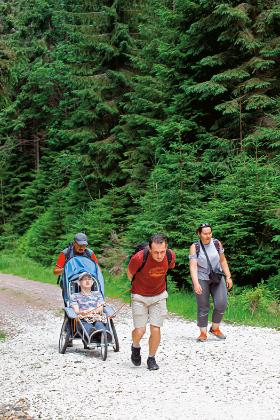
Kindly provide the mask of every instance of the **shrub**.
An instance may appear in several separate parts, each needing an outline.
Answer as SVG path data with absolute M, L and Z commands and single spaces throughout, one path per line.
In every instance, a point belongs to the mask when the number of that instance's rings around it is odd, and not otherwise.
M 253 314 L 257 311 L 266 311 L 267 313 L 272 302 L 275 302 L 273 292 L 267 288 L 263 282 L 260 282 L 256 287 L 252 289 L 246 288 L 243 291 L 240 296 L 241 301 L 248 310 Z
M 269 278 L 267 281 L 267 285 L 268 289 L 274 293 L 275 297 L 275 299 L 280 300 L 280 271 L 277 275 L 269 277 Z

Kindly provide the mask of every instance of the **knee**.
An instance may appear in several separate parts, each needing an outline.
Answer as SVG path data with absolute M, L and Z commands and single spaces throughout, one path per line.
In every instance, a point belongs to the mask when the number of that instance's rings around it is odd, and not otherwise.
M 140 328 L 135 328 L 133 331 L 133 335 L 137 336 L 138 338 L 142 338 L 146 331 L 146 327 L 138 327 Z
M 223 314 L 225 311 L 227 307 L 227 301 L 223 300 L 219 300 L 221 301 L 216 302 L 214 306 L 215 306 L 215 310 L 218 312 Z
M 198 305 L 198 313 L 202 315 L 205 315 L 209 313 L 210 307 L 210 302 L 208 301 L 203 303 L 202 303 Z
M 150 332 L 152 336 L 160 336 L 160 327 L 158 326 L 150 325 Z

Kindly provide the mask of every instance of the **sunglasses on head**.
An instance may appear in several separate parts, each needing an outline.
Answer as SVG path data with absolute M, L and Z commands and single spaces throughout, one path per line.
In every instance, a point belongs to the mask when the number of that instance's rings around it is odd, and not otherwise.
M 212 228 L 212 226 L 208 223 L 203 223 L 199 225 L 199 228 L 209 227 Z

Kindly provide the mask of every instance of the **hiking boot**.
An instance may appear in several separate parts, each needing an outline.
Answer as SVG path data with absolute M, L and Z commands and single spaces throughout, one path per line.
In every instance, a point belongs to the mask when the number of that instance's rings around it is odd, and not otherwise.
M 141 348 L 139 347 L 140 348 L 133 347 L 133 344 L 131 347 L 132 354 L 131 352 L 131 359 L 132 363 L 136 366 L 140 366 L 141 364 L 141 356 L 140 352 Z
M 197 341 L 202 342 L 206 341 L 207 339 L 207 333 L 205 331 L 201 331 L 199 337 L 198 336 Z
M 226 336 L 221 332 L 219 328 L 218 328 L 214 330 L 213 329 L 211 326 L 209 332 L 219 339 L 226 339 Z
M 150 370 L 158 370 L 159 368 L 158 364 L 156 362 L 155 357 L 148 357 L 147 362 L 147 368 Z

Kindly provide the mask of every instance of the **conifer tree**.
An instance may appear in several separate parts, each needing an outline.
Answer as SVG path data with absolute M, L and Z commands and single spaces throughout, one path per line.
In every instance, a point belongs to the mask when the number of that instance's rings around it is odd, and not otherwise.
M 218 1 L 152 0 L 138 1 L 118 0 L 94 1 L 32 0 L 28 5 L 22 0 L 1 3 L 0 65 L 2 101 L 0 105 L 1 173 L 1 228 L 0 247 L 5 243 L 5 236 L 13 239 L 21 235 L 20 248 L 26 253 L 28 241 L 42 243 L 35 257 L 47 265 L 52 259 L 52 253 L 57 252 L 72 239 L 75 230 L 85 230 L 98 254 L 122 247 L 127 250 L 156 230 L 162 230 L 168 235 L 170 244 L 177 252 L 177 281 L 183 285 L 188 273 L 186 257 L 190 243 L 195 239 L 195 226 L 206 221 L 213 223 L 214 232 L 225 244 L 228 258 L 239 283 L 257 283 L 262 277 L 272 284 L 279 273 L 279 221 L 278 202 L 280 125 L 279 108 L 279 7 L 277 1 Z

